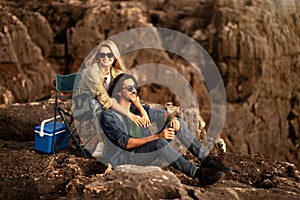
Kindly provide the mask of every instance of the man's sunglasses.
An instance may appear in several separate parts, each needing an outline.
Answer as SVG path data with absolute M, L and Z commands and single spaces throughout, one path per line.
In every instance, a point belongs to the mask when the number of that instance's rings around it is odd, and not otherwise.
M 97 53 L 96 56 L 98 59 L 101 58 L 105 58 L 106 55 L 109 59 L 110 58 L 114 57 L 114 54 L 112 53 Z
M 125 87 L 122 88 L 125 89 L 129 92 L 132 92 L 135 88 L 136 92 L 138 89 L 138 85 L 129 85 Z

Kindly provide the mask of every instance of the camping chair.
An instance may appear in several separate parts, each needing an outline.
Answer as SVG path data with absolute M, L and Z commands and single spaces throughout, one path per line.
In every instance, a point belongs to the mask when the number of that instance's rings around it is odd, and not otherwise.
M 76 129 L 75 125 L 73 125 L 74 119 L 71 113 L 65 110 L 59 106 L 58 99 L 64 98 L 67 99 L 70 97 L 70 93 L 73 93 L 77 88 L 79 82 L 81 78 L 81 73 L 73 73 L 68 75 L 64 75 L 56 74 L 55 83 L 54 82 L 56 89 L 55 99 L 54 118 L 54 130 L 56 130 L 56 122 L 59 117 L 65 125 L 66 127 L 66 131 L 68 135 L 65 139 L 58 144 L 52 143 L 52 153 L 56 153 L 60 146 L 60 145 L 64 145 L 65 142 L 68 142 L 68 139 L 71 137 L 80 151 L 84 154 L 85 157 L 88 157 L 88 155 L 80 144 L 80 140 L 76 138 L 75 133 Z M 55 134 L 53 134 L 53 137 L 55 137 Z M 55 141 L 55 138 L 53 138 L 53 141 Z M 79 98 L 85 98 L 83 97 L 85 96 L 81 97 Z M 75 128 L 71 128 L 71 127 L 75 127 Z

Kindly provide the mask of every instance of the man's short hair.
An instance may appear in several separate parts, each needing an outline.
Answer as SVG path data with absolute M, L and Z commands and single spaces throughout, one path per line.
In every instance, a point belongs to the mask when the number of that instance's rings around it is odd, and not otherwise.
M 132 79 L 137 86 L 138 84 L 138 83 L 136 79 L 133 75 L 125 73 L 122 73 L 118 75 L 113 81 L 112 85 L 109 90 L 109 94 L 111 97 L 116 99 L 119 100 L 119 98 L 118 93 L 122 90 L 123 86 L 123 83 L 125 80 Z

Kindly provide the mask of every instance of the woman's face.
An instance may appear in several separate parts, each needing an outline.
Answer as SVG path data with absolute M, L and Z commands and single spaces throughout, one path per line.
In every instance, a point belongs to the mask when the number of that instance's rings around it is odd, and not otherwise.
M 101 46 L 100 49 L 100 50 L 97 55 L 97 59 L 99 59 L 101 64 L 102 64 L 102 66 L 106 67 L 110 67 L 113 63 L 115 58 L 112 52 L 109 48 L 105 46 Z

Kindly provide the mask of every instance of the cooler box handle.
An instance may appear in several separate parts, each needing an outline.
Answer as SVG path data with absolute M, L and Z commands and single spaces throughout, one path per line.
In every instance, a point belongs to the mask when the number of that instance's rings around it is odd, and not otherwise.
M 43 137 L 45 133 L 44 132 L 44 128 L 45 124 L 49 122 L 54 120 L 55 118 L 55 117 L 51 117 L 53 118 L 46 119 L 42 121 L 40 130 L 39 135 L 41 137 Z M 59 114 L 57 117 L 56 115 L 56 119 L 61 117 Z

